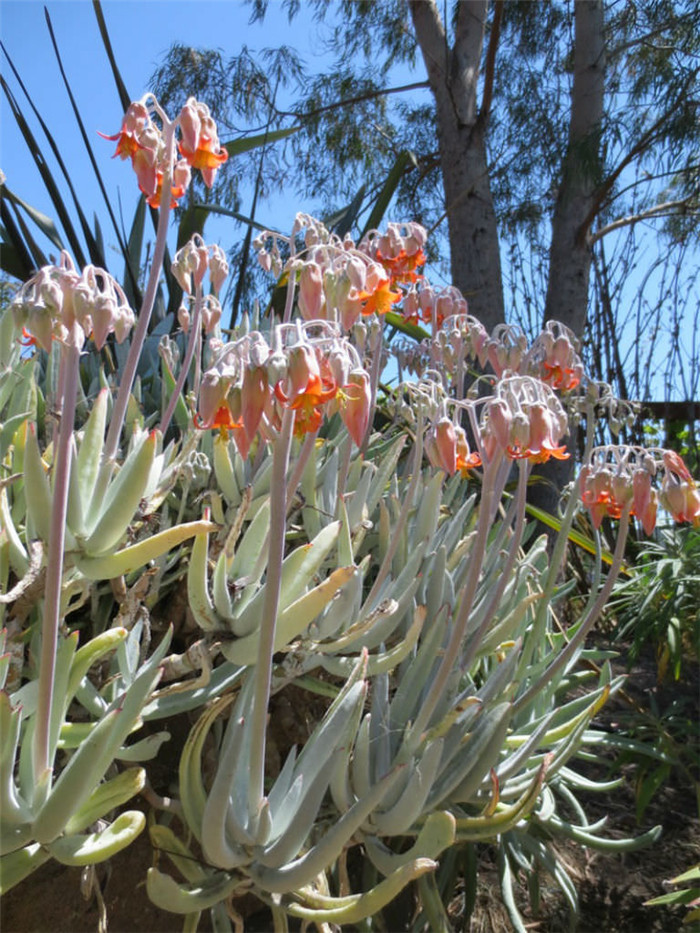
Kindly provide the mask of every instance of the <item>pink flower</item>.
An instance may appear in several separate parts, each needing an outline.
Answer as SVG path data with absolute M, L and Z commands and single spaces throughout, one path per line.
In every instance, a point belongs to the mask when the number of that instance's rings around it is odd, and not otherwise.
M 361 447 L 368 427 L 371 404 L 371 396 L 370 381 L 366 372 L 360 370 L 349 373 L 348 381 L 338 392 L 341 417 L 350 435 L 357 446 Z
M 206 105 L 198 102 L 193 98 L 189 98 L 178 117 L 183 140 L 179 144 L 179 151 L 189 165 L 200 171 L 207 187 L 212 187 L 217 171 L 228 158 L 228 152 L 220 146 L 216 125 Z

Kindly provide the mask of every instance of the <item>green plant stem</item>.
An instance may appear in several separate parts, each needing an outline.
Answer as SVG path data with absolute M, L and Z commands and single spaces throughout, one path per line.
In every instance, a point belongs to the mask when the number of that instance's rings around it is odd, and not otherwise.
M 419 411 L 411 479 L 404 503 L 397 522 L 392 534 L 390 543 L 378 572 L 371 590 L 364 603 L 362 614 L 371 610 L 383 583 L 390 571 L 395 553 L 398 547 L 411 508 L 412 508 L 420 473 L 421 462 L 423 453 L 423 424 L 424 420 L 421 407 Z
M 502 455 L 486 465 L 483 476 L 482 497 L 480 505 L 476 538 L 469 556 L 469 573 L 463 592 L 448 644 L 444 651 L 440 665 L 407 740 L 407 749 L 412 750 L 417 747 L 435 709 L 447 685 L 462 643 L 474 600 L 478 583 L 483 565 L 489 531 L 491 527 L 493 502 L 500 498 L 500 487 L 496 496 L 497 487 L 501 485 L 497 480 L 502 472 Z
M 57 646 L 61 614 L 61 593 L 70 471 L 71 467 L 73 430 L 77 396 L 79 368 L 79 349 L 71 344 L 64 344 L 61 354 L 59 380 L 63 387 L 62 407 L 54 466 L 54 483 L 48 548 L 41 650 L 36 726 L 34 737 L 34 753 L 35 771 L 40 789 L 48 792 L 52 769 L 51 754 L 51 729 Z
M 424 914 L 428 922 L 431 933 L 451 933 L 452 929 L 448 916 L 442 901 L 434 873 L 429 873 L 418 878 L 417 883 L 420 901 Z
M 286 485 L 286 494 L 287 502 L 291 504 L 291 501 L 301 480 L 305 467 L 312 452 L 315 446 L 318 434 L 318 430 L 306 434 L 300 448 L 299 454 L 293 467 L 291 475 Z
M 194 312 L 185 354 L 174 389 L 163 417 L 160 428 L 163 438 L 168 428 L 176 407 L 178 399 L 183 389 L 198 342 L 197 335 L 201 333 L 201 322 L 203 298 L 201 286 L 196 287 Z
M 521 544 L 525 521 L 527 493 L 527 482 L 530 471 L 530 466 L 528 460 L 520 460 L 519 465 L 519 477 L 517 495 L 517 512 L 515 525 L 506 562 L 499 574 L 498 582 L 492 591 L 482 622 L 479 627 L 469 639 L 469 644 L 461 663 L 462 670 L 468 670 L 477 654 L 482 638 L 492 623 L 494 614 L 497 609 L 506 586 L 511 576 Z
M 527 640 L 532 647 L 526 648 L 520 661 L 516 678 L 520 680 L 522 672 L 526 671 L 532 660 L 533 653 L 537 646 L 543 644 L 546 625 L 552 599 L 557 583 L 560 571 L 565 559 L 568 545 L 568 538 L 579 503 L 579 498 L 575 489 L 572 489 L 551 556 L 549 567 L 533 625 L 534 637 Z M 596 424 L 592 405 L 588 404 L 586 414 L 586 439 L 582 462 L 586 462 L 594 445 Z M 598 547 L 598 569 L 600 566 L 600 551 Z
M 538 695 L 544 684 L 551 683 L 556 675 L 567 665 L 581 645 L 607 602 L 622 565 L 629 527 L 630 512 L 631 504 L 627 504 L 620 518 L 620 526 L 612 563 L 604 583 L 592 605 L 587 610 L 574 635 L 536 682 L 523 694 L 519 697 L 514 706 L 515 712 L 523 708 Z
M 254 674 L 255 679 L 251 728 L 250 775 L 248 798 L 249 815 L 251 822 L 256 820 L 263 799 L 267 712 L 270 694 L 273 654 L 280 594 L 282 561 L 284 556 L 286 516 L 286 480 L 295 416 L 295 411 L 285 408 L 279 435 L 273 446 L 273 456 L 270 505 L 270 530 L 268 538 L 268 558 L 263 613 L 257 662 Z
M 154 305 L 162 265 L 165 254 L 170 206 L 169 194 L 171 186 L 172 162 L 174 155 L 174 145 L 175 123 L 163 123 L 163 136 L 166 149 L 170 154 L 166 169 L 163 174 L 162 187 L 163 195 L 158 222 L 152 262 L 141 308 L 112 412 L 103 455 L 103 469 L 98 482 L 104 487 L 111 471 L 111 467 L 116 455 L 130 395 L 147 332 Z

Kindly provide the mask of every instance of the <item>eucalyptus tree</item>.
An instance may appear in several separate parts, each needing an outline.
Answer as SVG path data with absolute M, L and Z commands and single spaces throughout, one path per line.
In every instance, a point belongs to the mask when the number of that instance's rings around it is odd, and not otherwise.
M 164 99 L 184 97 L 186 87 L 209 99 L 232 131 L 257 125 L 259 132 L 298 128 L 284 143 L 253 154 L 238 176 L 256 179 L 256 198 L 291 185 L 302 198 L 314 197 L 329 212 L 348 204 L 369 209 L 392 171 L 397 179 L 395 212 L 444 231 L 443 270 L 468 298 L 471 311 L 489 327 L 507 319 L 537 330 L 545 319 L 558 318 L 579 335 L 606 341 L 589 349 L 601 373 L 640 391 L 646 386 L 642 369 L 670 308 L 671 294 L 661 281 L 687 282 L 678 291 L 689 305 L 682 314 L 674 303 L 672 331 L 698 336 L 692 305 L 697 286 L 682 273 L 697 244 L 698 168 L 696 153 L 700 9 L 686 0 L 551 0 L 463 0 L 440 4 L 432 0 L 385 0 L 375 3 L 352 0 L 289 0 L 280 6 L 252 0 L 253 18 L 286 15 L 315 29 L 325 69 L 312 74 L 293 48 L 266 50 L 256 57 L 246 48 L 232 55 L 173 46 L 153 78 L 156 91 Z M 667 389 L 683 395 L 697 388 L 697 350 L 686 339 L 686 356 L 676 340 L 677 363 L 696 365 L 696 372 Z M 620 334 L 644 319 L 651 346 L 635 353 L 619 349 Z M 634 256 L 643 247 L 657 277 L 641 275 Z M 242 191 L 229 188 L 211 196 L 237 205 Z M 628 317 L 638 291 L 636 317 Z M 651 227 L 653 239 L 639 239 Z

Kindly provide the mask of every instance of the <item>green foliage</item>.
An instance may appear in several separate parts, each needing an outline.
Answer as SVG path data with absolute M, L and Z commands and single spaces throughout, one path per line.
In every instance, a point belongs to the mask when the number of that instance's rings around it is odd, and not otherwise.
M 668 883 L 680 888 L 645 902 L 647 906 L 666 905 L 686 905 L 691 908 L 686 915 L 683 922 L 690 931 L 697 931 L 700 927 L 700 867 L 700 863 L 687 871 L 671 879 Z
M 669 675 L 679 680 L 685 656 L 700 659 L 700 529 L 689 526 L 661 530 L 657 539 L 637 545 L 635 559 L 629 568 L 630 578 L 619 582 L 611 604 L 616 619 L 615 636 L 618 640 L 631 639 L 630 660 L 635 661 L 644 650 L 652 649 L 657 655 L 659 681 Z

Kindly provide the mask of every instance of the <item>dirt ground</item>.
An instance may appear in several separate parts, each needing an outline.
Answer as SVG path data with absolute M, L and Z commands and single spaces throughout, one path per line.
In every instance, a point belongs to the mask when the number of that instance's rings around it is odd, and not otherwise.
M 572 843 L 560 849 L 577 887 L 580 903 L 579 933 L 673 933 L 682 929 L 684 908 L 645 907 L 643 901 L 666 892 L 665 882 L 700 860 L 700 830 L 694 789 L 688 780 L 675 772 L 651 801 L 640 827 L 635 819 L 635 764 L 625 765 L 625 785 L 602 798 L 593 794 L 583 803 L 591 821 L 608 814 L 608 835 L 620 837 L 635 835 L 659 823 L 664 828 L 661 838 L 647 849 L 622 855 L 605 855 L 588 851 Z M 94 893 L 81 894 L 81 870 L 50 862 L 3 898 L 0 917 L 3 933 L 79 933 L 98 930 L 102 910 Z M 145 832 L 134 844 L 105 865 L 96 868 L 109 933 L 156 933 L 182 930 L 182 918 L 158 910 L 147 899 L 144 874 L 155 859 Z M 479 853 L 479 885 L 476 908 L 466 929 L 456 911 L 455 930 L 465 929 L 473 933 L 496 933 L 512 929 L 500 900 L 492 849 L 485 847 Z M 695 723 L 700 719 L 700 680 L 696 669 L 680 684 L 657 688 L 653 662 L 637 664 L 625 688 L 631 701 L 645 705 L 653 694 L 662 708 L 669 697 L 683 691 L 692 705 Z M 555 885 L 542 885 L 542 914 L 537 918 L 528 913 L 525 891 L 520 904 L 529 929 L 543 933 L 562 933 L 570 929 L 567 908 Z M 614 730 L 629 710 L 629 702 L 615 696 L 601 714 L 601 725 Z M 269 914 L 251 914 L 246 922 L 246 931 L 269 930 Z M 210 929 L 208 917 L 202 916 L 201 930 Z

